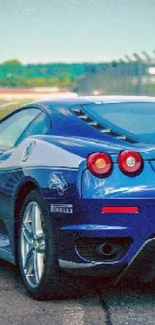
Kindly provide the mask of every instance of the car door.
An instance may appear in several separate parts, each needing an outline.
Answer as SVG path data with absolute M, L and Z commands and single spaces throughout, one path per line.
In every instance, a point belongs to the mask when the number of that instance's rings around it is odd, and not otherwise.
M 19 140 L 24 132 L 28 127 L 41 113 L 40 109 L 34 108 L 26 108 L 28 109 L 23 109 L 16 112 L 7 117 L 0 122 L 0 230 L 1 232 L 2 219 L 7 225 L 7 222 L 10 218 L 11 213 L 10 199 L 12 191 L 16 181 L 19 176 L 19 172 L 17 172 L 16 167 L 12 168 L 11 166 L 7 166 L 7 162 L 15 150 L 18 145 Z

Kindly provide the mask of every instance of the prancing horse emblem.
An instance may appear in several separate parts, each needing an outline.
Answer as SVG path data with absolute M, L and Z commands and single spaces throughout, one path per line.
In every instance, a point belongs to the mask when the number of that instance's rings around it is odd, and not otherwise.
M 50 174 L 49 183 L 49 188 L 55 190 L 57 190 L 60 196 L 61 194 L 61 197 L 66 190 L 67 190 L 68 186 L 68 185 L 63 176 L 61 172 L 54 172 Z

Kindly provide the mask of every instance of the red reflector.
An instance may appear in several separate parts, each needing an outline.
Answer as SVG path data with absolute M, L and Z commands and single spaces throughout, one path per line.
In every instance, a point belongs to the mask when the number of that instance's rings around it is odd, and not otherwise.
M 125 207 L 115 206 L 117 207 L 113 206 L 109 207 L 105 206 L 107 207 L 102 207 L 101 210 L 102 213 L 137 213 L 139 212 L 139 208 L 137 207 Z

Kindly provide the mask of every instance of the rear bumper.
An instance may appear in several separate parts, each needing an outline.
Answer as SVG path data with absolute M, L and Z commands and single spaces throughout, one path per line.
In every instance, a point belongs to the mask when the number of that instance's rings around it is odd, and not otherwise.
M 146 241 L 144 244 L 131 261 L 123 270 L 119 275 L 114 283 L 118 283 L 123 277 L 132 279 L 131 278 L 135 281 L 139 281 L 145 283 L 151 282 L 155 277 L 155 237 Z
M 63 219 L 63 225 L 59 231 L 59 266 L 67 271 L 83 275 L 115 277 L 116 281 L 123 276 L 128 273 L 129 269 L 131 270 L 131 266 L 139 254 L 144 255 L 143 259 L 145 260 L 144 248 L 149 243 L 154 243 L 155 233 L 155 200 L 149 198 L 141 199 L 109 199 L 105 200 L 91 199 L 80 199 L 78 205 L 70 223 L 68 225 Z M 77 244 L 78 240 L 84 240 L 93 242 L 96 241 L 113 240 L 125 242 L 129 238 L 129 245 L 126 245 L 122 253 L 108 259 L 101 256 L 99 258 L 82 254 Z M 102 213 L 100 209 L 104 206 L 137 206 L 139 209 L 139 213 Z
M 59 263 L 60 267 L 64 269 L 68 272 L 75 273 L 81 275 L 97 276 L 110 277 L 113 279 L 113 283 L 116 284 L 121 280 L 125 278 L 131 280 L 131 279 L 135 282 L 140 282 L 147 283 L 152 281 L 155 277 L 155 238 L 152 238 L 147 241 L 144 244 L 131 261 L 128 265 L 121 264 L 113 265 L 107 265 L 99 264 L 94 262 L 88 263 L 76 263 L 59 259 Z
M 76 263 L 71 261 L 59 259 L 59 266 L 68 273 L 70 273 L 78 275 L 87 276 L 91 277 L 96 276 L 108 278 L 109 277 L 114 279 L 114 282 L 118 280 L 117 279 L 124 271 L 127 267 L 128 266 L 123 264 L 119 265 L 106 265 L 102 263 L 90 262 L 80 263 Z

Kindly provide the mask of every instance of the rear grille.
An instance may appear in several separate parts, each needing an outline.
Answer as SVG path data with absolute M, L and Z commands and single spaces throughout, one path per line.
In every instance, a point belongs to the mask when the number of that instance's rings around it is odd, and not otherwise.
M 110 128 L 100 123 L 87 114 L 81 107 L 77 107 L 79 108 L 73 108 L 72 111 L 79 119 L 83 121 L 89 125 L 93 127 L 102 133 L 115 137 L 115 138 L 120 140 L 129 142 L 130 143 L 138 143 L 138 141 L 127 136 L 114 131 Z
M 104 238 L 100 239 L 96 238 L 81 238 L 77 240 L 76 244 L 76 248 L 80 256 L 88 260 L 99 261 L 108 261 L 114 261 L 121 258 L 126 253 L 130 246 L 132 242 L 132 240 L 133 239 L 125 237 L 127 238 Z M 113 251 L 107 256 L 103 254 L 100 253 L 98 248 L 104 244 L 112 245 L 113 249 Z

